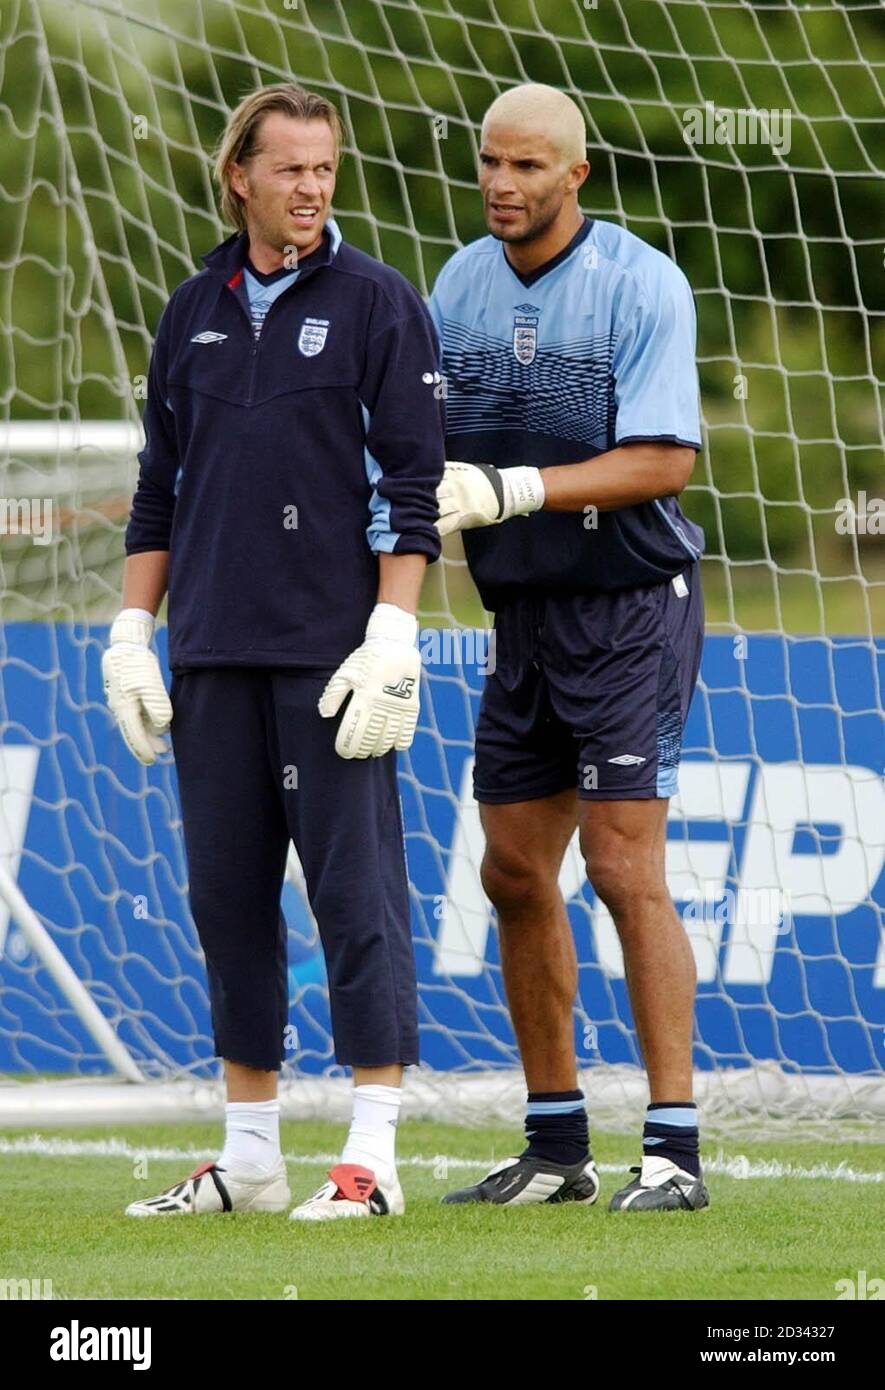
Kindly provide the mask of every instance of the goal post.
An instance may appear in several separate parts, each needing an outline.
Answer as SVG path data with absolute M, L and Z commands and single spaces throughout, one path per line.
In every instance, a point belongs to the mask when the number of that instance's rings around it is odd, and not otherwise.
M 480 116 L 497 93 L 522 80 L 547 81 L 572 95 L 587 117 L 591 176 L 581 196 L 587 214 L 623 225 L 677 259 L 693 287 L 698 311 L 704 445 L 683 504 L 706 531 L 707 642 L 666 841 L 668 882 L 692 943 L 699 977 L 694 1063 L 704 1117 L 726 1129 L 880 1124 L 885 1114 L 885 803 L 882 689 L 885 672 L 885 514 L 881 396 L 885 295 L 874 209 L 882 204 L 879 6 L 684 0 L 363 0 L 197 0 L 184 8 L 170 0 L 19 0 L 0 15 L 0 350 L 0 1117 L 0 1125 L 204 1117 L 221 1106 L 203 966 L 191 917 L 174 771 L 169 755 L 147 771 L 128 755 L 104 705 L 99 660 L 119 598 L 125 522 L 136 476 L 151 338 L 168 295 L 222 236 L 211 179 L 211 152 L 230 108 L 258 83 L 294 79 L 336 101 L 348 131 L 334 209 L 345 238 L 399 268 L 425 294 L 449 254 L 485 231 L 474 174 Z M 483 839 L 469 785 L 475 717 L 495 648 L 456 537 L 427 576 L 421 617 L 422 713 L 414 748 L 400 760 L 424 1064 L 408 1081 L 407 1113 L 475 1121 L 516 1116 L 523 1092 L 502 980 L 494 917 L 478 878 Z M 615 925 L 592 892 L 573 844 L 560 877 L 580 960 L 574 1042 L 595 1121 L 617 1128 L 641 1114 L 645 1088 Z M 289 1022 L 283 1096 L 288 1115 L 338 1114 L 346 1086 L 334 1064 L 322 954 L 294 853 L 282 899 L 289 930 Z

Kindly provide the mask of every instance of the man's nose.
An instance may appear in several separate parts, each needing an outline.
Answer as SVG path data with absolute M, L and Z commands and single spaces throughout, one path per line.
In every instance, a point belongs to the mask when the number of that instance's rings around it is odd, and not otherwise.
M 516 184 L 511 174 L 505 169 L 500 169 L 495 172 L 488 185 L 488 191 L 491 198 L 495 201 L 506 199 L 515 195 L 516 191 Z
M 319 200 L 321 193 L 321 185 L 319 180 L 312 171 L 301 171 L 294 182 L 294 190 L 297 195 L 311 201 Z

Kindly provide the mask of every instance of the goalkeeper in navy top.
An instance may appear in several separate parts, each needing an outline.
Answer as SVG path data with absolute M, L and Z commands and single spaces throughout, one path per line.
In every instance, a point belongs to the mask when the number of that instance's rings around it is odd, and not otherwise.
M 668 798 L 675 793 L 682 731 L 700 665 L 704 621 L 698 564 L 704 537 L 677 504 L 701 445 L 693 299 L 687 280 L 671 260 L 618 226 L 582 216 L 577 195 L 589 172 L 583 117 L 571 99 L 549 87 L 527 83 L 495 100 L 483 120 L 479 179 L 489 235 L 456 253 L 438 276 L 429 306 L 440 338 L 447 413 L 446 470 L 438 494 L 442 535 L 461 530 L 469 566 L 486 607 L 496 612 L 495 671 L 485 683 L 477 729 L 474 785 L 486 838 L 481 880 L 497 911 L 503 974 L 528 1086 L 527 1149 L 500 1164 L 478 1185 L 449 1194 L 450 1202 L 596 1201 L 599 1189 L 576 1067 L 572 1012 L 577 986 L 576 954 L 558 881 L 563 855 L 577 827 L 591 885 L 612 913 L 623 949 L 630 1000 L 651 1093 L 638 1175 L 611 1199 L 613 1210 L 698 1209 L 709 1201 L 700 1171 L 691 1050 L 695 973 L 692 951 L 665 884 L 664 863 Z
M 288 1010 L 287 937 L 280 901 L 290 839 L 295 844 L 326 960 L 336 1061 L 354 1068 L 353 1122 L 341 1159 L 319 1191 L 291 1212 L 306 1221 L 403 1211 L 393 1152 L 403 1066 L 417 1061 L 417 998 L 395 753 L 411 744 L 417 720 L 420 667 L 415 613 L 425 565 L 439 554 L 436 493 L 445 459 L 435 330 L 421 298 L 400 274 L 346 244 L 330 215 L 341 133 L 337 111 L 326 99 L 282 83 L 250 94 L 231 114 L 216 161 L 224 215 L 237 229 L 172 296 L 161 319 L 151 362 L 140 473 L 127 532 L 124 598 L 103 663 L 108 700 L 130 749 L 145 765 L 154 761 L 170 722 L 182 807 L 191 907 L 206 960 L 216 1052 L 225 1060 L 227 1098 L 224 1152 L 173 1188 L 129 1206 L 130 1215 L 285 1209 L 290 1196 L 279 1141 L 278 1071 L 285 1057 Z M 151 643 L 156 612 L 168 587 L 171 706 Z

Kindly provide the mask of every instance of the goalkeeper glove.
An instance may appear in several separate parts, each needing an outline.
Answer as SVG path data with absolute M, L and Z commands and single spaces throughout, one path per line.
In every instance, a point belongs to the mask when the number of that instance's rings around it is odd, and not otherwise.
M 130 752 L 145 766 L 153 765 L 158 754 L 166 750 L 166 744 L 160 736 L 168 730 L 172 719 L 172 707 L 165 688 L 157 656 L 150 646 L 156 620 L 145 610 L 130 608 L 121 610 L 110 629 L 110 645 L 102 655 L 102 669 L 107 702 Z
M 335 743 L 336 752 L 345 759 L 379 757 L 394 749 L 405 751 L 411 746 L 419 712 L 420 658 L 416 645 L 417 619 L 394 604 L 378 603 L 370 616 L 363 644 L 348 656 L 329 681 L 317 706 L 323 719 L 335 716 L 349 693 L 351 698 L 341 720 Z
M 543 507 L 545 492 L 539 468 L 523 466 L 498 469 L 490 465 L 447 461 L 442 479 L 437 490 L 437 500 L 440 513 L 437 528 L 442 537 L 454 532 L 499 523 L 518 515 L 526 515 Z

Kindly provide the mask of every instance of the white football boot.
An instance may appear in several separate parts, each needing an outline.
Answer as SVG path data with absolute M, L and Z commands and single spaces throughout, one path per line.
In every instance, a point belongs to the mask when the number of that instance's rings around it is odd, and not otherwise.
M 132 1202 L 126 1209 L 126 1215 L 138 1217 L 239 1212 L 283 1212 L 291 1201 L 284 1160 L 281 1156 L 270 1172 L 259 1179 L 235 1178 L 214 1162 L 201 1163 L 187 1178 L 154 1197 Z
M 638 1176 L 613 1196 L 609 1205 L 609 1211 L 689 1210 L 694 1212 L 709 1207 L 709 1192 L 704 1184 L 702 1172 L 696 1177 L 680 1168 L 669 1159 L 645 1155 L 640 1167 L 630 1168 Z
M 318 1221 L 388 1215 L 403 1215 L 405 1208 L 404 1197 L 395 1169 L 379 1175 L 369 1169 L 356 1164 L 340 1163 L 329 1171 L 328 1179 L 314 1194 L 291 1211 L 290 1220 Z

